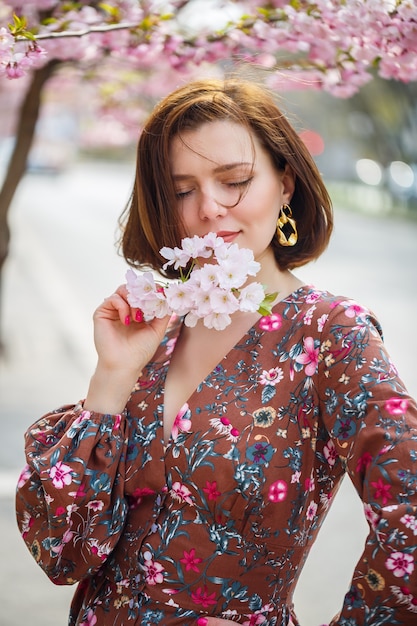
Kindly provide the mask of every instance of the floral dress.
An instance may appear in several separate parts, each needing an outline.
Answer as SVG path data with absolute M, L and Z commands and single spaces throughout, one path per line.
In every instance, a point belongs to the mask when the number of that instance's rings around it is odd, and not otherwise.
M 83 410 L 82 404 L 60 408 L 35 423 L 26 434 L 27 463 L 18 484 L 17 511 L 21 534 L 35 559 L 55 584 L 78 584 L 70 612 L 69 624 L 81 626 L 116 626 L 130 624 L 194 625 L 199 615 L 219 616 L 245 625 L 285 626 L 291 617 L 297 623 L 291 601 L 300 571 L 345 473 L 350 476 L 362 500 L 370 532 L 339 615 L 331 622 L 336 626 L 416 625 L 417 621 L 417 583 L 415 565 L 417 542 L 417 412 L 383 346 L 379 325 L 370 312 L 353 301 L 305 285 L 275 306 L 272 315 L 260 319 L 197 388 L 176 417 L 169 442 L 164 445 L 162 420 L 165 375 L 181 324 L 174 325 L 139 380 L 122 415 L 102 415 Z

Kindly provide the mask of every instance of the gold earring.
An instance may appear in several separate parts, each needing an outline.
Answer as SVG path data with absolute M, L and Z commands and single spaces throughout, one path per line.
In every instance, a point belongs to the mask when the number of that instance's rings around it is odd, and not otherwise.
M 286 247 L 293 246 L 297 243 L 298 236 L 295 219 L 292 216 L 292 212 L 291 207 L 287 204 L 283 204 L 280 210 L 276 228 L 279 244 Z

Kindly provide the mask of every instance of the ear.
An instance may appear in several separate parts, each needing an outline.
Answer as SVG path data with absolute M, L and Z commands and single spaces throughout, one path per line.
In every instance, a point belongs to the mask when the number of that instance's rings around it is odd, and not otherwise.
M 290 203 L 292 197 L 295 189 L 295 185 L 296 177 L 291 167 L 287 164 L 286 164 L 282 178 L 284 200 L 286 203 Z

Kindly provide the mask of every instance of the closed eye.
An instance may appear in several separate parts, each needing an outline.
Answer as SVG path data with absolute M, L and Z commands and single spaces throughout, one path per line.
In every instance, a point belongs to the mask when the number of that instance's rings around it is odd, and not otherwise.
M 253 178 L 254 177 L 250 177 L 250 178 L 240 181 L 226 183 L 227 186 L 232 187 L 245 187 L 249 185 L 252 182 Z
M 190 195 L 193 191 L 193 189 L 185 191 L 178 191 L 176 192 L 176 196 L 179 200 L 180 199 L 184 198 Z

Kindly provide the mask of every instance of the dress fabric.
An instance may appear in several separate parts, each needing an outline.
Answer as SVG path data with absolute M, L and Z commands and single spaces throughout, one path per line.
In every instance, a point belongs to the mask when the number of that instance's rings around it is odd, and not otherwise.
M 34 424 L 26 434 L 27 464 L 19 480 L 16 503 L 19 527 L 30 552 L 52 581 L 59 585 L 79 582 L 70 611 L 70 626 L 169 625 L 193 626 L 200 615 L 219 616 L 246 625 L 284 626 L 293 618 L 292 596 L 300 571 L 344 475 L 348 474 L 362 500 L 370 532 L 339 615 L 330 623 L 335 626 L 415 625 L 417 621 L 417 583 L 415 565 L 417 542 L 417 411 L 383 345 L 379 324 L 368 310 L 353 301 L 305 285 L 275 306 L 272 315 L 258 321 L 197 388 L 176 418 L 170 441 L 164 446 L 162 422 L 165 376 L 181 323 L 174 324 L 138 382 L 121 416 L 85 412 L 81 403 L 53 411 Z

